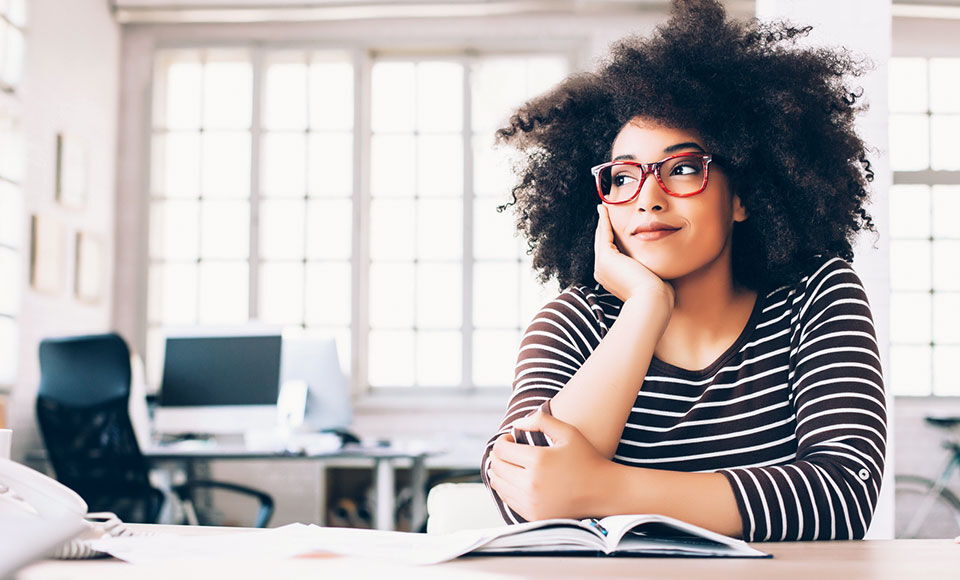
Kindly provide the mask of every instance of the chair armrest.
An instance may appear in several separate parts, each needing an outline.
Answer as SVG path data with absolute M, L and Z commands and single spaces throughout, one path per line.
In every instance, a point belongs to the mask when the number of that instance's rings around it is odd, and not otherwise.
M 231 483 L 207 480 L 195 480 L 172 487 L 181 501 L 191 501 L 192 493 L 196 488 L 217 488 L 255 497 L 260 503 L 255 526 L 261 528 L 266 527 L 274 511 L 274 502 L 271 496 L 261 491 L 241 485 Z

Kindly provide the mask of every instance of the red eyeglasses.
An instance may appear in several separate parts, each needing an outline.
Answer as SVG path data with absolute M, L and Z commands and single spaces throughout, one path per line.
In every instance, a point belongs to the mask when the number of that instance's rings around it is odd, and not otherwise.
M 701 193 L 707 187 L 710 163 L 713 159 L 713 155 L 700 153 L 682 153 L 651 163 L 643 163 L 628 161 L 612 161 L 591 168 L 591 173 L 595 176 L 598 193 L 604 203 L 613 204 L 625 204 L 636 198 L 647 176 L 652 173 L 663 190 L 670 195 L 677 197 L 688 197 Z

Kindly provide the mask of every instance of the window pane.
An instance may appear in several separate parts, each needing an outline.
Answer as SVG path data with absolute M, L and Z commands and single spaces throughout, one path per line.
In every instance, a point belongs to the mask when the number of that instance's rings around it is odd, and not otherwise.
M 473 141 L 474 155 L 474 193 L 479 196 L 495 196 L 502 197 L 503 201 L 507 201 L 511 189 L 515 181 L 511 168 L 511 160 L 509 152 L 504 148 L 494 148 L 492 135 L 480 134 L 475 136 Z
M 153 137 L 151 176 L 153 193 L 161 196 L 181 198 L 195 198 L 199 194 L 200 184 L 200 134 L 171 132 Z
M 307 204 L 308 218 L 307 241 L 307 257 L 311 259 L 349 259 L 351 255 L 352 239 L 352 201 L 348 199 L 342 200 L 310 200 Z
M 415 110 L 415 64 L 407 62 L 378 62 L 373 65 L 371 83 L 371 104 L 372 128 L 375 133 L 386 132 L 410 132 L 414 130 Z
M 314 196 L 348 196 L 352 195 L 354 174 L 353 161 L 353 141 L 351 133 L 318 134 L 314 133 L 309 136 L 309 195 Z
M 202 145 L 202 192 L 204 196 L 215 197 L 248 197 L 250 178 L 250 137 L 248 133 L 204 133 Z
M 0 181 L 0 243 L 12 247 L 20 247 L 23 242 L 23 227 L 26 217 L 23 207 L 23 199 L 20 189 L 8 183 Z
M 488 328 L 492 327 L 507 328 L 516 328 L 519 315 L 519 291 L 518 268 L 516 262 L 489 262 L 475 264 L 474 275 L 474 326 Z
M 374 260 L 391 259 L 414 259 L 414 245 L 416 238 L 415 225 L 415 205 L 413 201 L 399 200 L 380 200 L 374 199 L 370 205 L 371 210 L 370 225 L 370 240 L 371 256 Z
M 930 288 L 931 280 L 930 245 L 929 241 L 906 241 L 892 240 L 891 245 L 890 258 L 891 288 L 895 290 L 926 290 Z
M 11 385 L 16 381 L 17 362 L 19 358 L 18 329 L 15 321 L 4 317 L 0 317 L 0 384 Z
M 933 287 L 937 290 L 960 290 L 960 241 L 955 240 L 949 241 L 939 240 L 933 242 Z M 960 323 L 960 318 L 955 322 Z
M 259 309 L 260 319 L 266 323 L 287 324 L 301 324 L 303 320 L 304 298 L 304 268 L 302 263 L 263 263 L 260 270 L 260 302 Z
M 269 200 L 261 203 L 260 228 L 260 256 L 266 259 L 278 259 L 282 260 L 299 259 L 304 258 L 304 200 Z
M 890 235 L 895 238 L 926 238 L 930 236 L 930 187 L 925 185 L 893 185 L 890 189 Z
M 304 130 L 307 125 L 307 67 L 302 55 L 280 55 L 273 57 L 279 60 L 287 60 L 287 62 L 274 62 L 268 65 L 266 73 L 266 91 L 264 103 L 264 123 L 267 129 L 295 129 Z
M 957 361 L 960 360 L 960 346 L 938 346 L 933 347 L 933 386 L 934 394 L 940 396 L 956 396 L 960 395 L 960 381 L 957 380 Z
M 461 382 L 462 366 L 462 355 L 461 334 L 457 332 L 419 332 L 417 336 L 416 358 L 417 362 L 416 375 L 417 384 L 425 386 L 459 386 Z
M 239 324 L 247 321 L 249 308 L 248 301 L 248 267 L 246 263 L 205 263 L 200 265 L 200 289 L 199 322 L 206 324 Z
M 415 160 L 416 142 L 413 136 L 380 136 L 374 135 L 371 140 L 371 195 L 376 196 L 412 196 L 415 191 Z
M 153 258 L 188 260 L 195 259 L 199 254 L 199 204 L 195 201 L 177 201 L 155 202 L 151 204 L 150 223 L 150 254 Z
M 947 186 L 935 185 L 932 192 L 933 198 L 933 235 L 942 238 L 960 238 L 960 228 L 957 224 L 957 217 L 960 213 L 960 186 Z
M 151 322 L 167 325 L 185 325 L 194 324 L 197 320 L 197 290 L 198 286 L 197 267 L 193 264 L 167 264 L 151 266 L 150 271 L 149 300 L 149 317 Z
M 417 185 L 418 193 L 422 196 L 462 196 L 463 182 L 462 151 L 462 137 L 456 136 L 423 136 L 418 139 L 418 176 Z
M 421 199 L 417 205 L 418 212 L 417 221 L 417 254 L 419 259 L 459 260 L 462 255 L 462 221 L 461 202 L 457 199 L 452 200 L 442 199 Z
M 889 62 L 889 86 L 890 112 L 927 112 L 927 61 L 923 58 L 891 58 Z
M 497 203 L 491 198 L 477 198 L 474 203 L 474 256 L 479 259 L 506 259 L 517 258 L 520 254 L 520 241 L 514 226 L 514 218 L 511 212 L 500 213 L 496 211 Z
M 925 396 L 931 394 L 931 355 L 929 346 L 899 346 L 893 345 L 890 350 L 890 356 L 891 382 L 894 394 L 900 396 Z
M 162 98 L 157 101 L 162 110 L 158 110 L 155 124 L 170 129 L 198 129 L 200 125 L 202 96 L 201 90 L 202 82 L 202 66 L 197 55 L 178 51 L 169 55 L 168 59 L 177 59 L 166 67 L 165 76 L 161 71 L 160 78 L 165 78 L 165 90 Z M 162 58 L 161 62 L 168 61 Z
M 0 107 L 0 175 L 13 182 L 22 182 L 23 174 L 25 165 L 24 160 L 24 142 L 21 128 L 22 124 L 20 118 L 11 112 Z
M 18 252 L 7 248 L 0 247 L 0 280 L 4 281 L 0 286 L 0 314 L 15 315 L 19 309 L 20 293 L 20 286 L 18 282 L 21 278 L 20 258 Z M 5 356 L 1 349 L 0 356 Z
M 251 125 L 252 107 L 252 66 L 243 56 L 226 54 L 210 54 L 204 72 L 204 103 L 203 108 L 204 124 L 205 128 L 224 129 L 249 129 Z
M 472 79 L 473 100 L 472 113 L 474 130 L 490 134 L 495 129 L 505 123 L 509 115 L 526 98 L 526 67 L 522 60 L 514 58 L 489 58 L 475 64 Z
M 569 67 L 566 59 L 561 57 L 553 56 L 538 56 L 527 59 L 527 98 L 536 95 L 551 88 L 559 81 L 568 74 Z
M 891 331 L 890 340 L 894 343 L 929 343 L 931 336 L 931 298 L 929 293 L 911 293 L 893 292 L 891 296 L 890 308 L 891 316 Z
M 369 348 L 368 371 L 369 383 L 373 386 L 409 386 L 413 384 L 414 376 L 414 333 L 410 331 L 371 331 L 369 337 Z
M 422 132 L 453 132 L 460 131 L 462 126 L 463 78 L 463 66 L 453 62 L 421 62 L 417 68 L 417 129 Z
M 324 326 L 349 325 L 351 318 L 351 269 L 349 263 L 307 264 L 306 296 L 306 318 L 308 326 L 320 325 Z
M 933 115 L 930 122 L 931 126 L 931 156 L 930 167 L 935 170 L 955 170 L 960 169 L 960 142 L 956 139 L 960 131 L 960 115 Z M 955 99 L 960 100 L 960 95 L 954 95 Z
M 249 254 L 249 203 L 245 202 L 203 202 L 201 206 L 201 257 L 206 258 L 247 258 Z
M 370 268 L 370 291 L 369 302 L 371 327 L 411 328 L 414 322 L 413 308 L 414 302 L 414 269 L 412 264 L 373 263 Z
M 21 81 L 22 73 L 24 45 L 23 34 L 20 30 L 10 27 L 6 27 L 6 32 L 3 36 L 3 45 L 2 80 L 7 86 L 18 87 Z
M 933 330 L 934 342 L 960 344 L 960 308 L 960 293 L 938 293 L 933 296 L 934 319 Z
M 930 62 L 930 110 L 935 113 L 960 113 L 960 100 L 958 96 L 960 92 L 960 58 L 932 58 Z
M 419 328 L 459 328 L 462 320 L 462 270 L 460 264 L 426 264 L 420 263 L 417 270 L 417 324 Z
M 541 309 L 548 303 L 556 297 L 559 292 L 555 287 L 540 285 L 528 259 L 525 259 L 520 266 L 521 308 L 519 323 L 519 327 L 525 329 Z M 608 324 L 612 322 L 608 320 Z
M 261 189 L 264 196 L 290 196 L 303 197 L 306 192 L 306 137 L 304 133 L 272 133 L 264 136 L 262 142 L 262 174 Z
M 474 350 L 473 373 L 473 382 L 479 386 L 508 386 L 512 384 L 515 364 L 519 345 L 519 335 L 518 331 L 492 330 L 478 330 L 474 332 L 473 343 Z
M 352 65 L 346 62 L 314 61 L 310 67 L 310 118 L 311 127 L 316 130 L 347 130 L 353 128 L 354 109 L 354 82 Z
M 891 115 L 889 125 L 890 156 L 892 169 L 896 171 L 911 171 L 927 169 L 929 165 L 929 136 L 928 119 L 926 115 L 904 115 Z

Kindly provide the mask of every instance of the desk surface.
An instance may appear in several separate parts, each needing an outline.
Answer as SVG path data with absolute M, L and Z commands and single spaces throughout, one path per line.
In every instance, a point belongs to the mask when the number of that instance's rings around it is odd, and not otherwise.
M 362 446 L 348 445 L 341 448 L 317 451 L 288 451 L 280 448 L 272 449 L 262 449 L 250 448 L 240 445 L 232 446 L 228 445 L 192 446 L 171 445 L 145 447 L 142 451 L 147 458 L 158 460 L 208 460 L 231 459 L 270 459 L 287 458 L 294 459 L 355 458 L 378 459 L 415 459 L 438 453 L 441 451 L 418 447 L 388 446 Z
M 447 578 L 541 578 L 560 579 L 648 577 L 663 578 L 734 578 L 738 580 L 761 578 L 820 580 L 831 578 L 858 579 L 960 578 L 960 545 L 952 540 L 873 540 L 869 541 L 799 542 L 753 544 L 758 548 L 774 555 L 773 559 L 738 559 L 518 557 L 468 557 L 433 566 L 406 568 L 419 579 Z M 320 559 L 293 559 L 280 562 L 249 562 L 171 563 L 160 566 L 134 566 L 117 560 L 45 561 L 34 564 L 18 573 L 17 580 L 132 578 L 152 578 L 199 577 L 208 572 L 211 576 L 245 578 L 296 574 L 302 577 L 320 577 L 325 574 L 349 573 L 355 578 L 391 571 L 395 577 L 398 566 L 349 558 Z M 235 533 L 243 528 L 193 528 L 185 526 L 162 526 L 136 525 L 138 529 L 163 531 L 190 535 Z

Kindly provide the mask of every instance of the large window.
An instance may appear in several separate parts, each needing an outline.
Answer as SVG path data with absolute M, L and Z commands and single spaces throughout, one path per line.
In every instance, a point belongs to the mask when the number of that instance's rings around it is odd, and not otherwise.
M 454 54 L 419 56 L 308 50 L 163 50 L 156 57 L 151 176 L 148 362 L 154 374 L 164 326 L 236 324 L 250 320 L 336 335 L 343 361 L 363 388 L 455 387 L 461 389 L 508 386 L 521 330 L 548 297 L 535 282 L 523 244 L 512 233 L 512 215 L 495 211 L 509 197 L 509 164 L 493 146 L 493 132 L 517 104 L 552 85 L 568 71 L 568 58 L 555 54 Z
M 19 116 L 19 102 L 17 92 L 20 82 L 23 56 L 25 8 L 23 0 L 8 0 L 0 3 L 0 282 L 0 372 L 0 390 L 9 388 L 15 379 L 18 356 L 18 335 L 17 316 L 21 283 L 21 251 L 24 217 L 22 191 L 22 141 Z
M 956 137 L 960 130 L 960 58 L 892 58 L 890 64 L 890 150 L 894 181 L 890 196 L 891 334 L 891 385 L 895 395 L 960 395 L 960 382 L 956 378 L 956 362 L 960 357 L 960 228 L 955 218 L 960 212 L 960 142 Z

